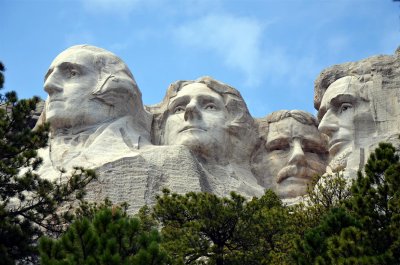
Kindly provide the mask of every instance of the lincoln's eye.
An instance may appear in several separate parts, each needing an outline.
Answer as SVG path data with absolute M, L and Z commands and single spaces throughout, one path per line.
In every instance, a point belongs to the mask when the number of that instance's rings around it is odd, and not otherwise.
M 343 103 L 340 107 L 339 111 L 341 112 L 339 113 L 342 113 L 349 110 L 349 109 L 353 108 L 353 105 L 350 103 Z
M 185 108 L 182 106 L 178 106 L 174 108 L 173 113 L 176 114 L 181 113 L 185 111 Z

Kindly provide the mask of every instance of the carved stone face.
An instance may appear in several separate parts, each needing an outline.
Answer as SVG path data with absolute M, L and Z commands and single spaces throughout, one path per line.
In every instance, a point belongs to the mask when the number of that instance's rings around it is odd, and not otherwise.
M 321 174 L 325 172 L 325 167 L 326 151 L 323 138 L 314 125 L 306 125 L 301 123 L 292 117 L 289 117 L 277 122 L 270 123 L 266 143 L 266 148 L 267 152 L 263 159 L 263 166 L 267 172 L 264 176 L 273 177 L 272 185 L 275 192 L 282 198 L 290 198 L 306 194 L 307 186 L 315 175 Z
M 201 150 L 203 152 L 214 152 L 216 148 L 223 148 L 228 137 L 225 125 L 227 118 L 227 113 L 223 99 L 220 95 L 209 88 L 205 84 L 199 83 L 193 83 L 183 87 L 170 101 L 168 107 L 169 116 L 166 121 L 164 136 L 164 143 L 168 145 L 184 145 L 195 151 Z
M 83 50 L 72 49 L 62 52 L 52 63 L 45 77 L 44 89 L 49 94 L 46 110 L 46 119 L 54 129 L 73 127 L 83 125 L 91 125 L 106 120 L 110 114 L 107 107 L 99 101 L 94 99 L 92 93 L 99 81 L 99 73 L 95 70 L 93 53 Z
M 328 147 L 331 160 L 345 160 L 350 153 L 353 146 L 358 135 L 362 134 L 363 128 L 358 125 L 371 121 L 370 107 L 369 103 L 361 98 L 360 93 L 361 84 L 359 82 L 355 77 L 347 76 L 337 80 L 330 85 L 323 96 L 318 114 L 320 121 L 318 129 L 329 137 Z M 337 167 L 344 167 L 345 165 L 343 161 L 341 165 L 337 164 Z

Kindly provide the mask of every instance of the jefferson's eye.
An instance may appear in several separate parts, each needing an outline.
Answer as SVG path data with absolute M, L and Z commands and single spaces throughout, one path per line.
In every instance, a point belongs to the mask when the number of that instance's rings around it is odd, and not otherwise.
M 173 113 L 176 114 L 181 113 L 185 111 L 185 108 L 182 106 L 178 106 L 174 108 Z
M 339 112 L 342 113 L 352 108 L 353 108 L 352 104 L 348 103 L 343 103 L 340 107 Z
M 206 105 L 205 108 L 207 110 L 216 110 L 217 108 L 215 104 L 211 103 L 210 103 Z

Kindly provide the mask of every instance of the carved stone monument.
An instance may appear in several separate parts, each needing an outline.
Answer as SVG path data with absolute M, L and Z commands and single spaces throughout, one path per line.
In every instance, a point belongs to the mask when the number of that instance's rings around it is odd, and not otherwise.
M 141 94 L 131 73 L 126 65 L 115 55 L 105 50 L 92 46 L 80 45 L 69 48 L 56 57 L 52 63 L 45 77 L 44 89 L 48 94 L 45 110 L 42 116 L 45 121 L 50 123 L 51 131 L 49 147 L 40 154 L 47 158 L 48 166 L 56 169 L 61 168 L 68 170 L 77 165 L 92 168 L 123 157 L 134 155 L 139 148 L 150 144 L 150 137 L 151 115 L 144 110 L 141 98 Z
M 203 77 L 193 81 L 178 81 L 170 85 L 162 103 L 148 108 L 155 116 L 153 131 L 153 140 L 155 144 L 168 145 L 184 145 L 194 154 L 197 160 L 206 173 L 205 179 L 208 187 L 204 190 L 226 197 L 232 190 L 248 197 L 263 195 L 264 189 L 257 182 L 250 169 L 250 156 L 256 143 L 256 126 L 240 93 L 235 89 L 225 84 L 208 77 Z
M 281 110 L 270 114 L 264 118 L 258 120 L 260 136 L 262 141 L 253 156 L 252 161 L 253 170 L 259 181 L 263 187 L 272 189 L 283 199 L 292 199 L 306 194 L 307 188 L 313 177 L 324 173 L 328 156 L 326 136 L 320 133 L 317 128 L 318 124 L 316 118 L 309 113 L 297 110 Z
M 162 102 L 152 106 L 143 106 L 140 91 L 131 72 L 123 61 L 111 52 L 89 45 L 79 45 L 68 48 L 56 57 L 46 74 L 44 87 L 48 97 L 38 123 L 50 122 L 51 132 L 48 147 L 38 151 L 44 162 L 38 173 L 47 179 L 57 179 L 61 168 L 69 171 L 75 166 L 95 169 L 99 179 L 89 184 L 87 198 L 93 202 L 109 197 L 114 203 L 129 202 L 129 213 L 137 212 L 142 205 L 154 203 L 155 197 L 165 186 L 178 194 L 193 191 L 210 192 L 220 196 L 227 196 L 232 190 L 247 197 L 261 196 L 266 189 L 272 189 L 289 204 L 304 195 L 312 177 L 343 170 L 346 176 L 355 176 L 355 172 L 363 167 L 369 154 L 380 141 L 389 141 L 399 147 L 400 122 L 400 68 L 399 53 L 389 56 L 377 56 L 356 62 L 332 66 L 324 70 L 315 81 L 314 105 L 318 112 L 318 120 L 310 114 L 299 110 L 286 110 L 274 112 L 261 119 L 253 119 L 239 91 L 228 85 L 208 77 L 202 77 L 196 80 L 175 82 L 170 85 Z
M 329 145 L 330 161 L 327 169 L 328 173 L 343 170 L 347 176 L 355 176 L 355 172 L 364 166 L 369 155 L 381 141 L 387 141 L 399 145 L 398 136 L 400 132 L 400 85 L 400 68 L 399 53 L 391 56 L 376 56 L 356 62 L 332 66 L 322 71 L 315 83 L 314 105 L 318 112 L 318 117 L 320 121 L 319 130 L 329 136 Z

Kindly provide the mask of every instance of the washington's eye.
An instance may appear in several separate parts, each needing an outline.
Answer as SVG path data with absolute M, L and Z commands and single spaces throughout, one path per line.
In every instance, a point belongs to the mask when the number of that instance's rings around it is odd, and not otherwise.
M 185 108 L 182 106 L 178 106 L 174 108 L 173 113 L 176 114 L 181 113 L 185 111 Z
M 205 108 L 207 110 L 216 110 L 217 108 L 215 104 L 211 103 L 210 103 L 206 105 Z
M 343 103 L 340 107 L 339 112 L 342 113 L 352 108 L 353 108 L 352 104 L 348 103 Z
M 69 70 L 69 74 L 71 78 L 74 77 L 78 76 L 79 74 L 79 73 L 76 69 L 70 68 Z

